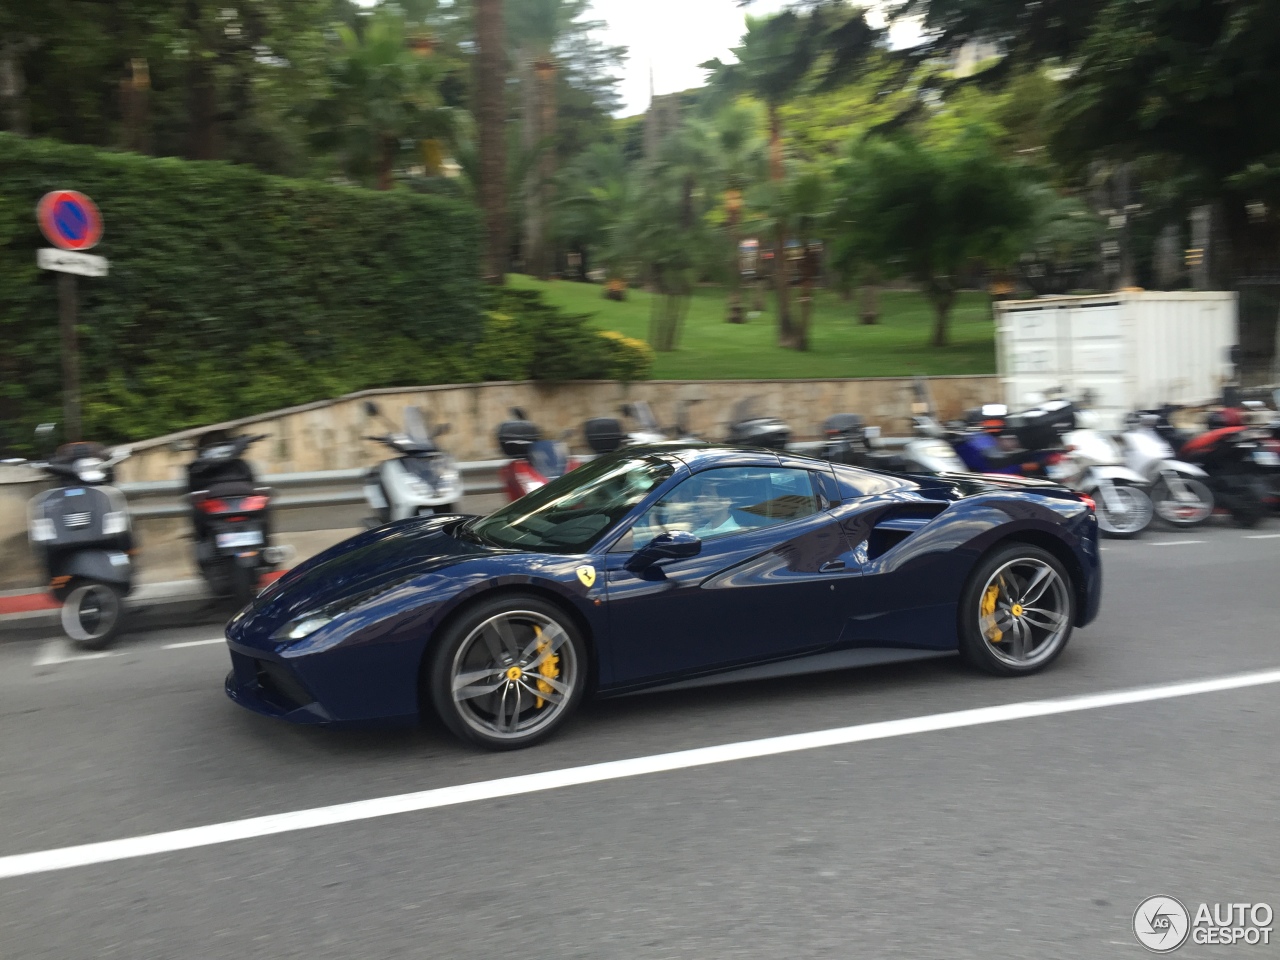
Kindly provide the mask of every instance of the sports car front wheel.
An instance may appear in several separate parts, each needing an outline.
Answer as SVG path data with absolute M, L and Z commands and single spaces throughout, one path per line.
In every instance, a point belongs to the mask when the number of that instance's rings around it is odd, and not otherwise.
M 960 651 L 974 665 L 996 675 L 1025 675 L 1041 670 L 1056 658 L 1067 644 L 1075 618 L 1075 592 L 1069 575 L 1059 560 L 1041 548 L 1019 543 L 996 550 L 982 560 L 972 573 L 960 605 Z
M 433 653 L 428 674 L 429 694 L 443 723 L 456 735 L 491 749 L 504 750 L 529 746 L 550 736 L 569 716 L 583 697 L 587 661 L 583 641 L 573 621 L 554 605 L 533 596 L 505 596 L 476 605 L 447 627 Z

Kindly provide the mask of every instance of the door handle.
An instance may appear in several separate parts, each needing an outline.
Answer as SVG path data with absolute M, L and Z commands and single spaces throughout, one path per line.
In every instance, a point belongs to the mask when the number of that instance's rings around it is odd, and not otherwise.
M 847 567 L 843 560 L 833 560 L 825 563 L 819 568 L 819 572 L 828 573 L 843 570 Z

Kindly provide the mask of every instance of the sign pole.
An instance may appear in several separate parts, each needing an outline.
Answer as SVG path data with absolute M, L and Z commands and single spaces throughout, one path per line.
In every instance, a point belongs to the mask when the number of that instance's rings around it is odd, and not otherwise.
M 77 441 L 81 439 L 81 408 L 79 362 L 76 326 L 77 300 L 77 284 L 75 274 L 59 273 L 58 282 L 59 309 L 63 382 L 65 436 L 68 441 Z
M 37 250 L 37 263 L 41 268 L 58 272 L 59 323 L 63 388 L 63 411 L 65 435 L 68 441 L 81 441 L 82 421 L 80 371 L 76 326 L 78 303 L 76 275 L 99 277 L 108 275 L 108 260 L 85 253 L 100 241 L 103 231 L 101 214 L 91 199 L 75 190 L 55 190 L 44 195 L 37 204 L 37 221 L 43 234 L 57 249 Z

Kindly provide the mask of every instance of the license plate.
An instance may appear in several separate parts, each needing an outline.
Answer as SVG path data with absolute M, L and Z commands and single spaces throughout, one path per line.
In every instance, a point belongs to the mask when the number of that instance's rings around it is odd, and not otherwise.
M 263 533 L 259 530 L 216 534 L 216 544 L 219 549 L 228 549 L 261 545 L 263 541 Z
M 1260 466 L 1271 467 L 1280 467 L 1280 455 L 1272 451 L 1255 451 L 1252 455 L 1254 462 Z

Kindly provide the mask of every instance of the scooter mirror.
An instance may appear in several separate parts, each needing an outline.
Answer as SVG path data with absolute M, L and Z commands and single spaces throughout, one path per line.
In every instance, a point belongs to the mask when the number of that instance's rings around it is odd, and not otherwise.
M 449 434 L 451 432 L 452 428 L 450 423 L 443 423 L 436 426 L 432 431 L 432 439 Z
M 512 407 L 511 410 L 514 419 L 519 420 L 526 421 L 529 419 L 524 410 L 519 407 Z
M 363 407 L 366 416 L 371 417 L 381 417 L 381 412 L 379 406 L 374 402 L 370 400 L 365 400 Z

